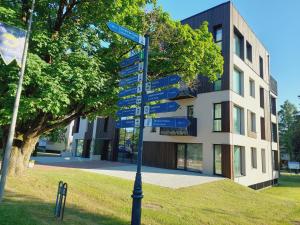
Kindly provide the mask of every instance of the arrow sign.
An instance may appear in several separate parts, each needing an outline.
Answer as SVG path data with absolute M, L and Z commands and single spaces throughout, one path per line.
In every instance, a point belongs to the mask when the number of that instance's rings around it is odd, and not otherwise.
M 122 117 L 135 116 L 139 116 L 141 112 L 140 107 L 136 108 L 133 108 L 121 110 L 118 110 L 116 114 L 118 117 Z
M 154 89 L 170 85 L 178 83 L 181 79 L 182 78 L 178 75 L 171 75 L 157 80 L 151 81 L 153 82 L 148 82 L 147 85 L 148 89 Z
M 136 87 L 135 87 L 123 90 L 119 92 L 119 97 L 124 97 L 126 96 L 135 94 L 143 92 L 142 91 L 142 85 L 140 84 Z
M 129 75 L 143 70 L 144 68 L 143 63 L 138 63 L 140 64 L 136 64 L 132 66 L 126 68 L 120 71 L 119 74 L 122 77 L 124 77 Z
M 145 106 L 144 113 L 147 114 L 160 113 L 169 112 L 173 112 L 177 110 L 180 106 L 178 103 L 174 102 L 166 102 L 168 103 L 155 104 L 157 105 L 149 106 Z
M 131 65 L 135 63 L 135 62 L 139 62 L 143 60 L 143 53 L 141 52 L 139 53 L 134 55 L 128 58 L 123 60 L 122 62 L 121 60 L 120 66 L 122 67 L 126 67 Z
M 179 93 L 179 89 L 175 88 L 172 88 L 158 92 L 153 93 L 145 95 L 145 101 L 148 102 L 160 100 L 165 99 L 173 98 L 177 97 Z
M 136 105 L 141 104 L 141 96 L 136 96 L 138 97 L 135 97 L 124 99 L 119 100 L 117 104 L 119 107 L 126 106 L 128 106 L 133 105 L 138 104 Z
M 116 126 L 118 128 L 126 128 L 135 127 L 139 127 L 140 123 L 140 119 L 132 119 L 128 120 L 121 120 L 117 121 Z
M 142 45 L 145 45 L 145 38 L 143 36 L 136 33 L 130 30 L 115 23 L 110 21 L 110 22 L 107 23 L 108 28 L 112 31 L 119 34 L 120 35 L 124 37 Z
M 151 119 L 145 119 L 145 126 L 154 127 L 161 127 L 178 128 L 185 128 L 189 126 L 190 125 L 190 121 L 188 119 L 184 118 L 155 118 Z
M 139 82 L 143 81 L 142 80 L 143 74 L 139 74 L 137 75 L 132 77 L 126 78 L 120 80 L 119 85 L 121 87 L 133 84 Z

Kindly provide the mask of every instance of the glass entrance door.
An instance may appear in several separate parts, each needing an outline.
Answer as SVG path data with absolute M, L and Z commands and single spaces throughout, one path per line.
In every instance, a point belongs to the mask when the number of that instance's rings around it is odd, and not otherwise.
M 185 144 L 178 144 L 177 147 L 177 169 L 185 169 L 185 146 L 186 148 Z
M 177 147 L 177 169 L 182 169 L 190 171 L 202 171 L 203 167 L 202 165 L 203 161 L 202 152 L 202 144 L 178 144 Z

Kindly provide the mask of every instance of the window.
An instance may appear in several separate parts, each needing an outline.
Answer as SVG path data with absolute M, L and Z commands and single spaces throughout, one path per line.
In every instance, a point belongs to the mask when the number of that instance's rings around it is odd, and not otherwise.
M 262 116 L 260 120 L 261 126 L 261 139 L 264 140 L 266 139 L 265 130 L 265 120 Z
M 187 117 L 193 117 L 194 115 L 194 106 L 193 105 L 189 105 L 188 107 L 187 105 Z
M 151 133 L 156 133 L 156 127 L 151 127 Z
M 241 146 L 234 146 L 234 177 L 239 177 L 245 175 L 245 167 L 244 162 L 245 164 L 244 156 L 244 152 Z
M 214 34 L 215 42 L 220 48 L 222 51 L 222 25 L 219 25 L 215 27 L 214 30 Z
M 261 153 L 262 165 L 262 172 L 265 173 L 266 173 L 266 156 L 265 149 L 261 149 Z
M 242 109 L 236 106 L 234 106 L 233 111 L 233 115 L 234 129 L 234 133 L 241 134 L 243 134 L 242 123 Z
M 243 48 L 244 44 L 243 44 L 244 42 L 243 37 L 239 31 L 235 28 L 234 31 L 234 53 L 238 56 L 243 60 L 244 60 L 244 50 Z
M 249 80 L 249 93 L 251 97 L 255 98 L 255 84 L 254 80 L 250 79 Z
M 242 82 L 243 84 L 243 77 L 242 72 L 241 72 L 235 68 L 234 67 L 233 76 L 233 91 L 240 95 L 243 95 L 243 87 Z
M 272 124 L 272 142 L 277 142 L 277 124 L 273 123 Z
M 214 82 L 214 91 L 220 91 L 221 89 L 222 83 L 222 79 L 220 78 Z
M 264 108 L 264 90 L 261 86 L 260 88 L 260 107 L 263 108 Z
M 251 162 L 252 168 L 255 168 L 256 170 L 257 166 L 257 152 L 256 148 L 253 148 L 252 146 L 251 151 Z
M 279 168 L 278 153 L 278 151 L 272 150 L 272 162 L 273 170 L 276 170 L 276 172 Z
M 252 46 L 247 40 L 246 45 L 247 54 L 247 58 L 251 63 L 252 61 Z
M 252 112 L 250 112 L 250 125 L 249 123 L 250 127 L 250 131 L 255 133 L 256 131 L 256 114 Z
M 263 63 L 263 59 L 260 55 L 259 58 L 259 63 L 260 77 L 263 78 L 264 76 L 264 70 Z
M 214 104 L 214 116 L 213 131 L 218 132 L 222 131 L 222 104 L 220 103 L 216 103 L 218 104 Z
M 276 116 L 276 110 L 277 112 L 276 107 L 276 98 L 275 98 L 271 96 L 271 110 L 272 114 Z
M 109 117 L 105 117 L 104 122 L 104 132 L 107 132 L 108 128 Z
M 221 145 L 214 145 L 214 173 L 217 175 L 222 175 L 222 150 Z

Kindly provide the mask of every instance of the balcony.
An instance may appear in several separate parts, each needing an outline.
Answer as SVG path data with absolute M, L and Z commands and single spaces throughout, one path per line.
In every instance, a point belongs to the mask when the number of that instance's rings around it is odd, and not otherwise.
M 270 77 L 270 89 L 273 94 L 278 95 L 277 81 L 271 76 Z
M 160 135 L 175 136 L 197 136 L 197 118 L 191 117 L 186 118 L 190 121 L 190 125 L 186 128 L 160 128 Z

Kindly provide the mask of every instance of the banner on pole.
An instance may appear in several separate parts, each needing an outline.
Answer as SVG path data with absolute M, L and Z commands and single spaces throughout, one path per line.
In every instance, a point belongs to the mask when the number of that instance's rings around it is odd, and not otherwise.
M 16 60 L 17 64 L 21 67 L 22 61 L 23 51 L 24 53 L 25 41 L 27 32 L 24 30 L 8 25 L 4 23 L 0 22 L 0 54 L 3 60 L 6 65 L 10 64 L 13 60 Z

